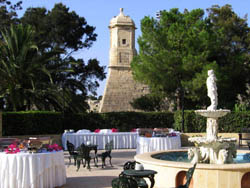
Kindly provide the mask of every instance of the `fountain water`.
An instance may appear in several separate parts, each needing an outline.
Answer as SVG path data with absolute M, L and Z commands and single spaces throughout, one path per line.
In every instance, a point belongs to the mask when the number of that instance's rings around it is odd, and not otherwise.
M 230 188 L 249 188 L 250 182 L 250 158 L 250 153 L 247 151 L 239 150 L 238 152 L 243 159 L 244 163 L 239 164 L 234 163 L 233 159 L 236 155 L 236 138 L 222 138 L 218 137 L 218 119 L 226 115 L 230 110 L 217 109 L 218 100 L 217 95 L 216 79 L 213 70 L 209 70 L 208 73 L 207 85 L 208 95 L 211 101 L 211 105 L 205 110 L 196 110 L 195 112 L 200 115 L 207 117 L 207 122 L 206 137 L 193 137 L 189 138 L 189 141 L 195 144 L 195 147 L 188 149 L 188 156 L 192 163 L 198 162 L 199 163 L 196 167 L 190 187 L 203 188 L 225 187 Z M 143 164 L 144 168 L 154 170 L 158 172 L 155 176 L 155 188 L 176 187 L 183 183 L 186 171 L 193 165 L 185 159 L 182 161 L 167 160 L 174 157 L 185 158 L 186 154 L 186 150 L 173 150 L 171 151 L 146 153 L 135 156 L 135 160 Z

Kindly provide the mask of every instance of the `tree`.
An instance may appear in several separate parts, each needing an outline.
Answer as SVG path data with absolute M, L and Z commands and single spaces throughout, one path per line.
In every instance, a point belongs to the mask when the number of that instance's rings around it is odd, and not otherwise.
M 170 109 L 169 101 L 164 101 L 162 97 L 158 95 L 153 95 L 149 94 L 135 99 L 131 102 L 131 104 L 133 107 L 133 108 L 145 111 L 166 111 Z
M 25 95 L 29 105 L 22 105 L 14 110 L 25 109 L 30 109 L 35 106 L 38 110 L 53 110 L 67 112 L 82 112 L 84 111 L 89 107 L 85 101 L 88 93 L 96 94 L 96 89 L 99 85 L 98 80 L 102 80 L 105 78 L 104 67 L 100 66 L 98 60 L 94 59 L 89 59 L 86 64 L 83 59 L 76 59 L 72 56 L 74 52 L 78 51 L 84 48 L 90 48 L 95 40 L 97 36 L 94 32 L 95 28 L 88 25 L 86 21 L 83 17 L 79 17 L 74 11 L 69 12 L 69 8 L 60 3 L 55 5 L 51 11 L 48 11 L 44 8 L 31 8 L 27 9 L 23 17 L 17 22 L 21 22 L 23 26 L 30 25 L 34 31 L 33 34 L 32 40 L 37 47 L 36 49 L 36 53 L 26 61 L 26 65 L 31 69 L 30 72 L 35 75 L 33 87 L 33 95 Z M 3 106 L 9 106 L 8 110 L 11 110 L 13 103 L 5 98 Z M 0 61 L 9 64 L 7 56 L 5 55 L 0 57 Z M 43 72 L 32 69 L 33 65 L 42 68 Z M 22 89 L 30 89 L 30 85 L 22 85 Z M 13 75 L 9 77 L 13 77 L 18 78 Z M 27 102 L 22 103 L 26 104 Z
M 69 8 L 60 3 L 59 4 L 55 4 L 54 8 L 50 11 L 49 11 L 44 8 L 28 8 L 25 13 L 21 20 L 22 24 L 28 24 L 34 26 L 36 31 L 36 42 L 38 43 L 39 49 L 49 50 L 53 50 L 55 48 L 59 48 L 64 49 L 65 57 L 69 56 L 74 52 L 80 49 L 85 48 L 90 48 L 95 40 L 96 41 L 97 34 L 94 33 L 95 27 L 88 25 L 84 17 L 80 17 L 73 11 L 69 13 Z
M 247 92 L 247 82 L 249 85 L 250 63 L 250 57 L 249 53 L 250 47 L 250 29 L 247 23 L 247 16 L 241 18 L 233 11 L 231 6 L 227 5 L 220 7 L 216 5 L 208 9 L 208 18 L 211 23 L 213 32 L 216 36 L 216 45 L 214 45 L 208 58 L 209 61 L 216 61 L 218 66 L 218 98 L 219 103 L 222 107 L 226 107 L 232 109 L 236 102 L 238 93 L 244 96 L 249 95 Z
M 205 81 L 207 77 L 207 70 L 214 69 L 216 74 L 217 80 L 219 108 L 228 108 L 232 109 L 238 94 L 244 94 L 246 90 L 246 83 L 250 83 L 247 75 L 249 75 L 249 29 L 247 25 L 246 18 L 240 18 L 234 13 L 228 4 L 222 7 L 214 6 L 208 10 L 208 17 L 204 18 L 204 11 L 199 9 L 188 11 L 181 13 L 176 9 L 172 9 L 168 12 L 162 11 L 159 21 L 153 18 L 145 17 L 141 22 L 142 37 L 141 35 L 138 40 L 140 48 L 139 55 L 135 57 L 132 63 L 132 67 L 135 78 L 145 84 L 149 85 L 153 93 L 163 93 L 167 97 L 171 99 L 176 98 L 177 109 L 181 109 L 181 105 L 180 101 L 185 101 L 185 107 L 191 109 L 203 108 L 209 105 Z
M 206 72 L 209 68 L 214 67 L 214 63 L 207 61 L 207 59 L 209 52 L 208 45 L 210 42 L 211 35 L 209 31 L 208 24 L 203 19 L 204 11 L 200 9 L 189 11 L 191 12 L 185 11 L 181 13 L 176 9 L 172 9 L 168 12 L 163 10 L 161 13 L 160 21 L 146 16 L 141 22 L 141 27 L 142 35 L 138 39 L 138 43 L 140 48 L 139 55 L 135 57 L 131 64 L 134 76 L 138 80 L 148 85 L 153 93 L 159 93 L 160 96 L 167 97 L 176 101 L 177 109 L 181 109 L 181 102 L 184 92 L 192 91 L 194 92 L 188 96 L 184 96 L 191 99 L 198 102 L 201 91 L 205 96 L 205 86 L 198 82 L 205 82 L 206 76 L 205 77 Z
M 0 31 L 7 27 L 8 27 L 13 23 L 17 22 L 17 16 L 16 11 L 22 9 L 21 5 L 22 3 L 22 1 L 18 1 L 16 4 L 12 4 L 11 1 L 5 0 L 0 0 Z
M 48 11 L 44 8 L 28 8 L 20 21 L 24 24 L 29 24 L 33 26 L 37 32 L 36 33 L 35 40 L 38 45 L 39 50 L 42 54 L 48 51 L 61 51 L 57 58 L 50 62 L 45 66 L 52 72 L 51 74 L 54 81 L 64 93 L 63 102 L 58 106 L 57 110 L 76 111 L 71 108 L 76 108 L 81 111 L 80 109 L 86 109 L 86 105 L 85 101 L 88 93 L 89 92 L 96 96 L 96 89 L 100 84 L 96 81 L 105 79 L 104 68 L 99 66 L 99 62 L 95 59 L 90 59 L 85 66 L 84 59 L 75 59 L 72 55 L 73 53 L 82 49 L 91 47 L 97 36 L 94 32 L 95 28 L 87 24 L 86 20 L 82 17 L 80 17 L 73 11 L 69 13 L 69 8 L 60 3 L 55 5 L 51 11 Z
M 2 32 L 3 40 L 0 45 L 0 86 L 1 100 L 5 102 L 6 109 L 10 109 L 16 111 L 21 110 L 25 110 L 26 107 L 30 108 L 30 104 L 35 104 L 33 100 L 36 96 L 37 85 L 39 80 L 39 75 L 50 78 L 49 71 L 45 68 L 41 59 L 37 52 L 37 47 L 34 42 L 33 38 L 34 34 L 34 30 L 29 26 L 24 26 L 20 24 L 16 26 L 12 25 L 10 29 Z

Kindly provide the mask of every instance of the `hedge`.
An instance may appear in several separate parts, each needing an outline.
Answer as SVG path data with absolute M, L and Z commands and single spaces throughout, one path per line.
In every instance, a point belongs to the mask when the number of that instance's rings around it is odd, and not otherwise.
M 28 112 L 3 112 L 3 136 L 26 135 L 56 134 L 61 134 L 66 129 L 73 129 L 76 131 L 82 129 L 88 129 L 92 131 L 98 128 L 103 129 L 116 128 L 120 131 L 129 131 L 134 128 L 143 128 L 166 127 L 181 131 L 182 129 L 182 114 L 180 110 L 174 113 L 168 112 L 122 112 L 100 113 L 67 114 L 63 114 L 59 112 L 52 112 L 30 111 Z M 219 132 L 240 132 L 243 127 L 250 127 L 250 110 L 245 112 L 232 112 L 219 119 Z M 196 114 L 194 111 L 185 111 L 184 116 L 184 132 L 206 132 L 206 118 Z
M 3 135 L 6 136 L 21 135 L 56 134 L 61 134 L 66 129 L 73 129 L 76 131 L 82 129 L 88 129 L 92 131 L 98 128 L 101 129 L 117 128 L 120 131 L 129 131 L 134 128 L 143 127 L 147 127 L 151 128 L 158 127 L 172 127 L 174 123 L 173 114 L 169 112 L 165 113 L 156 113 L 128 112 L 123 112 L 101 113 L 103 114 L 95 113 L 71 114 L 63 114 L 59 112 L 44 112 L 37 111 L 33 112 L 3 112 Z
M 250 111 L 245 111 L 243 112 L 232 112 L 227 114 L 226 116 L 219 118 L 219 124 L 218 131 L 222 133 L 234 133 L 241 132 L 242 128 L 246 128 L 246 127 L 250 128 Z M 206 118 L 196 114 L 194 111 L 185 111 L 184 116 L 184 132 L 194 133 L 205 132 L 206 132 Z M 182 113 L 179 111 L 174 113 L 174 128 L 178 130 L 181 130 L 182 124 Z

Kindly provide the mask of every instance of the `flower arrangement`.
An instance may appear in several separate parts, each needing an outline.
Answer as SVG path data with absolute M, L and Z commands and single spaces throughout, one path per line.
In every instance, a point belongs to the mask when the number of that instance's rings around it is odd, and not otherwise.
M 15 154 L 19 152 L 20 152 L 20 150 L 18 146 L 14 143 L 12 144 L 10 144 L 6 150 L 5 148 L 5 153 L 10 154 Z
M 177 134 L 173 132 L 168 135 L 171 137 L 177 136 Z
M 49 145 L 47 146 L 47 150 L 51 152 L 54 151 L 58 151 L 62 150 L 62 147 L 57 144 L 51 144 L 53 145 Z
M 114 128 L 112 128 L 111 131 L 114 132 L 118 132 L 118 129 Z
M 136 132 L 137 131 L 136 128 L 133 128 L 133 130 L 132 128 L 130 132 Z
M 94 129 L 96 130 L 93 132 L 98 133 L 100 132 L 100 129 Z

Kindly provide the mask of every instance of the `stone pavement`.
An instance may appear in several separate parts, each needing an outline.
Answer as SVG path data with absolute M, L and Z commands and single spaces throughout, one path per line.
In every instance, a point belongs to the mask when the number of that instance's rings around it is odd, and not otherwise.
M 65 155 L 65 161 L 67 177 L 67 183 L 63 186 L 59 188 L 111 188 L 111 181 L 119 175 L 123 169 L 123 165 L 128 161 L 134 160 L 134 156 L 136 155 L 136 150 L 134 149 L 123 149 L 119 150 L 112 150 L 112 162 L 113 166 L 112 168 L 109 164 L 108 158 L 106 161 L 106 168 L 101 169 L 101 161 L 99 158 L 98 163 L 98 167 L 97 169 L 94 165 L 92 160 L 91 163 L 91 169 L 90 171 L 85 168 L 83 168 L 81 164 L 81 166 L 78 172 L 76 170 L 76 166 L 73 165 L 73 160 L 71 159 L 72 164 L 70 165 L 69 166 L 68 153 L 66 150 L 64 157 Z M 248 147 L 245 146 L 240 148 L 242 150 L 248 150 Z M 104 152 L 103 151 L 103 150 L 98 151 L 98 153 Z M 182 147 L 183 149 L 186 148 L 186 149 L 189 147 Z
M 106 168 L 101 169 L 101 159 L 98 159 L 98 168 L 95 167 L 93 161 L 91 161 L 91 169 L 90 171 L 85 168 L 83 168 L 82 164 L 78 172 L 76 170 L 76 166 L 73 165 L 73 161 L 71 158 L 71 165 L 69 165 L 68 154 L 68 152 L 65 152 L 65 161 L 67 177 L 67 183 L 63 186 L 60 188 L 111 188 L 111 181 L 119 175 L 123 169 L 123 164 L 128 161 L 134 160 L 134 157 L 136 153 L 136 149 L 122 149 L 120 150 L 112 150 L 111 157 L 112 155 L 112 161 L 113 167 L 111 167 L 109 163 L 109 159 L 110 158 L 106 159 Z M 101 149 L 98 153 L 102 153 Z

